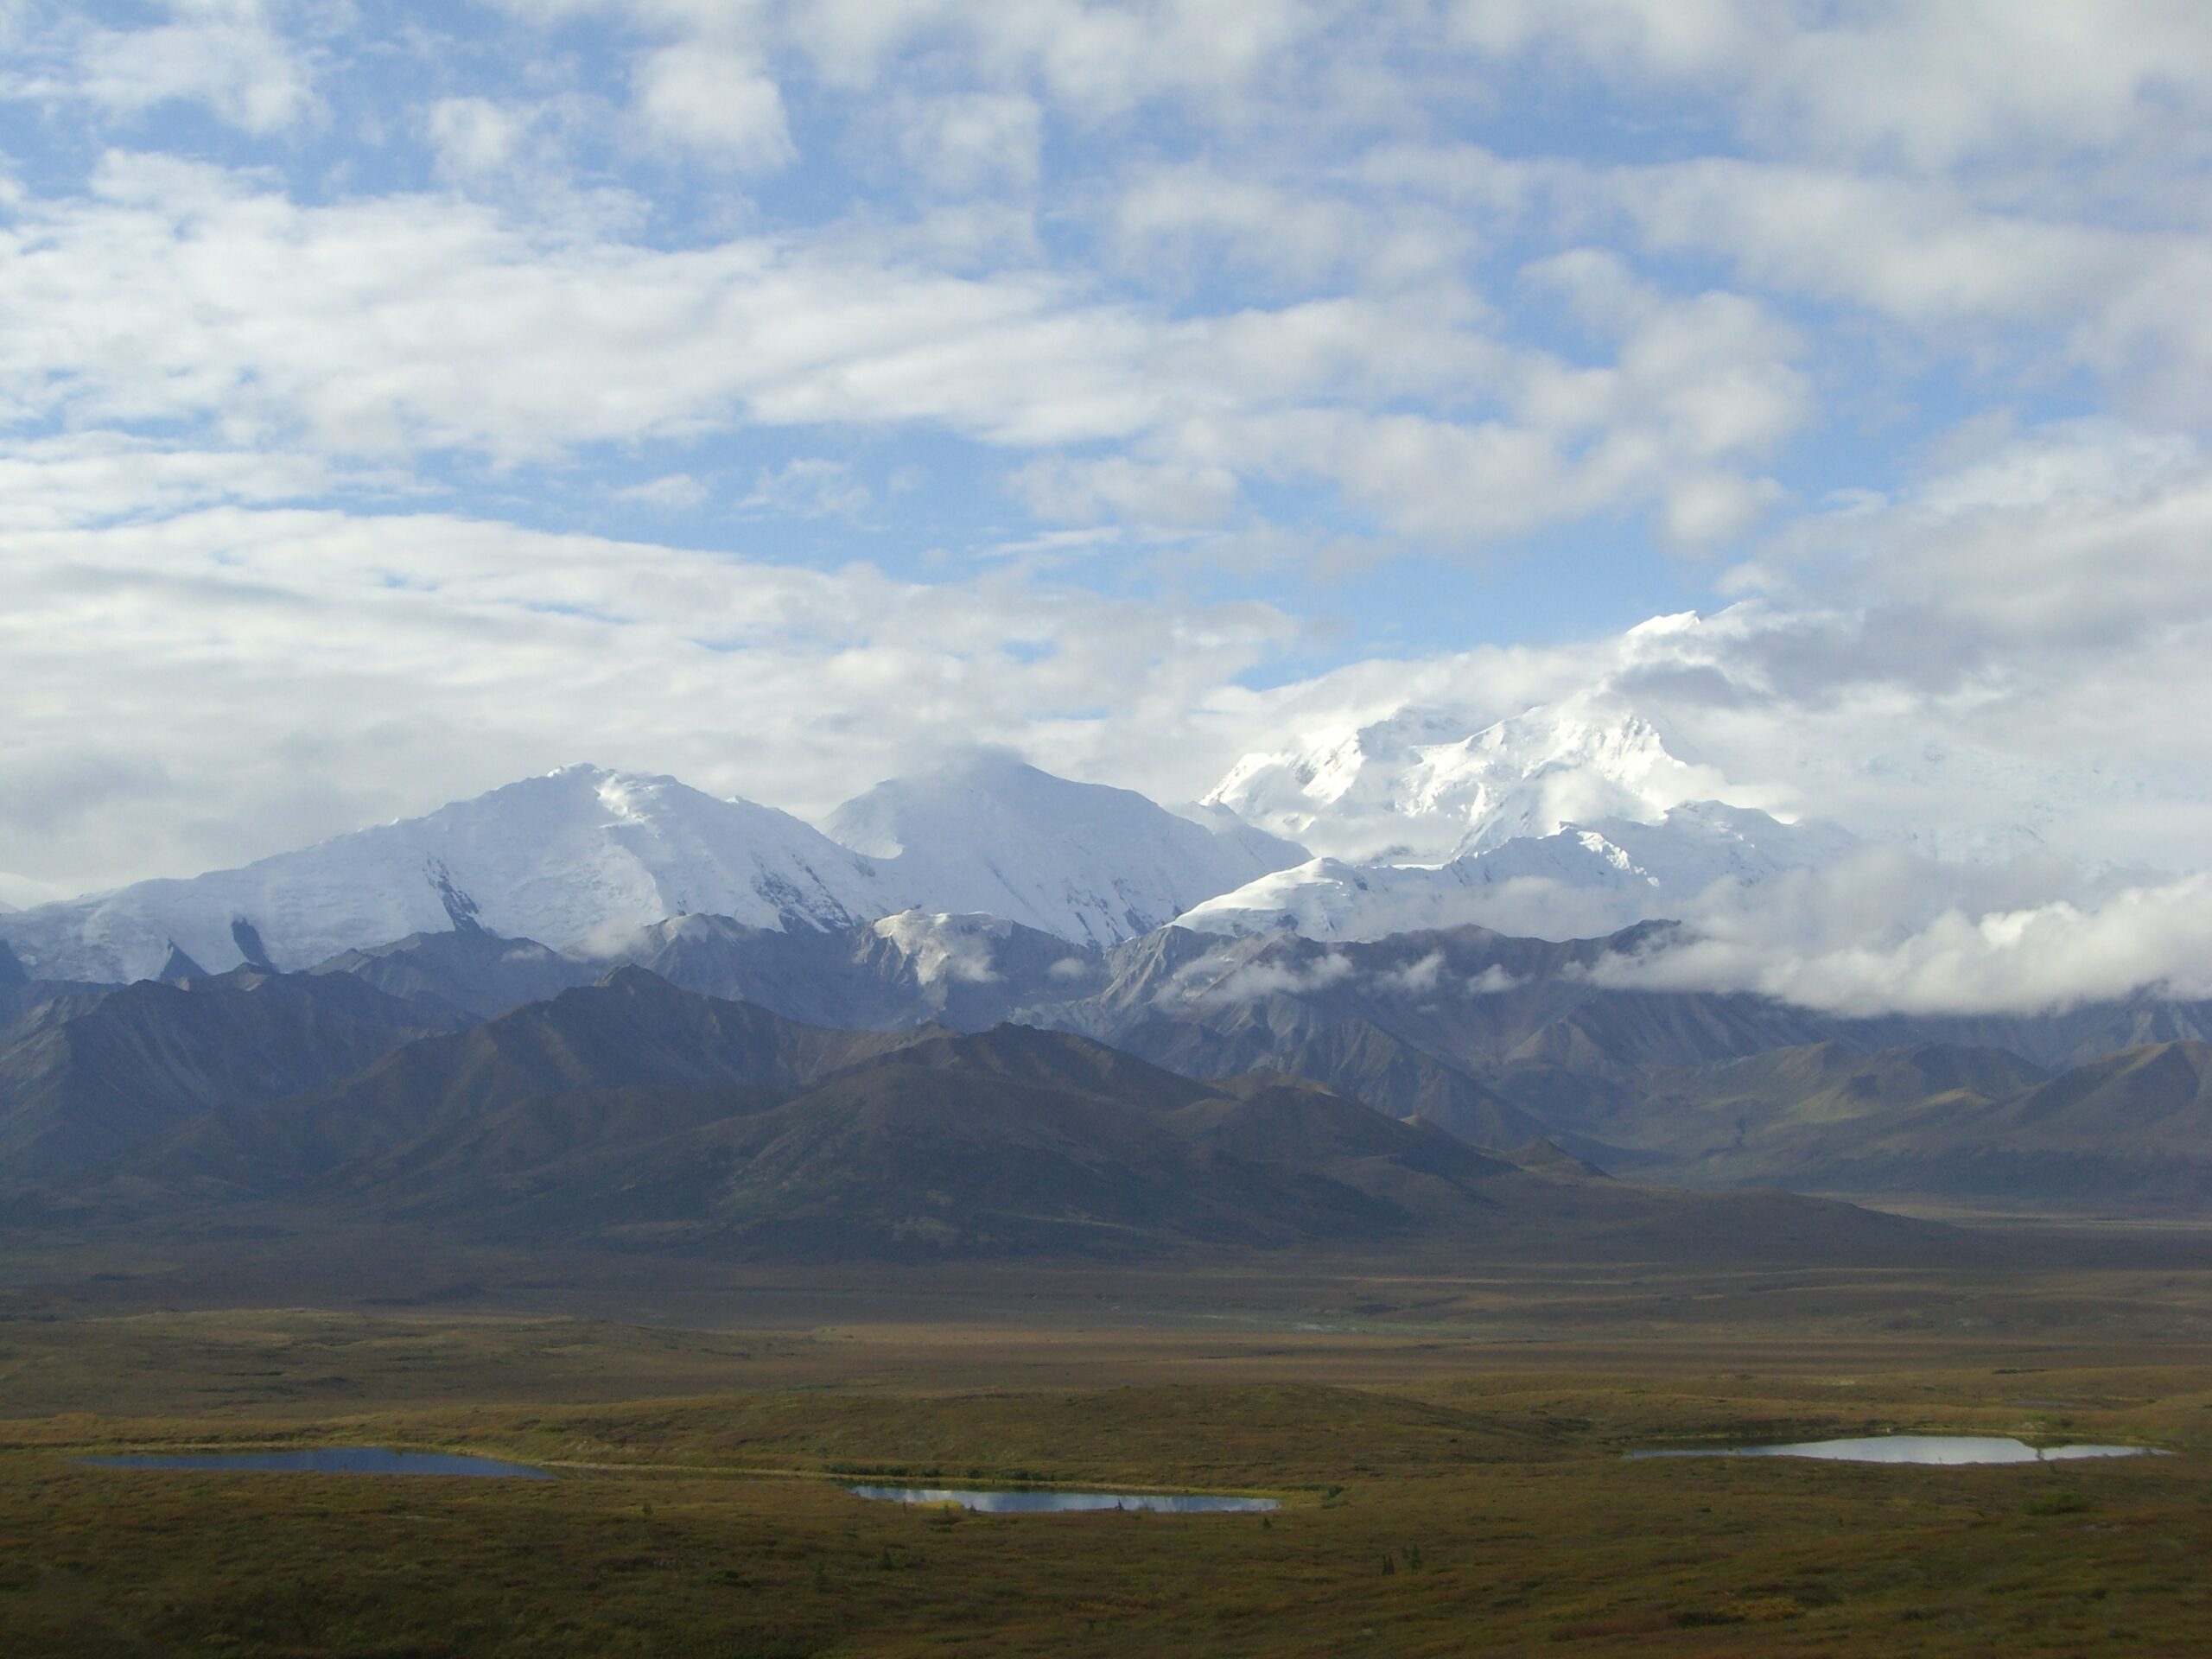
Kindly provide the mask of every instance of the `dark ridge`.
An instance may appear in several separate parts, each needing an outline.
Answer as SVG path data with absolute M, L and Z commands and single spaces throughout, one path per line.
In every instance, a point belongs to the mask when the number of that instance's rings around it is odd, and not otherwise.
M 167 954 L 161 968 L 154 977 L 157 982 L 173 985 L 181 984 L 188 981 L 207 977 L 206 969 L 186 952 L 173 939 L 168 941 Z
M 231 934 L 245 965 L 261 972 L 273 974 L 280 971 L 274 964 L 257 928 L 246 917 L 234 918 L 231 925 Z

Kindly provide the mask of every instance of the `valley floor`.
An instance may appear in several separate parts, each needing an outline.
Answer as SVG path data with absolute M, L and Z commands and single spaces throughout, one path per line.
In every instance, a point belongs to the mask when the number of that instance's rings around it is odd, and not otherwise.
M 2104 1264 L 1980 1271 L 1700 1274 L 1532 1264 L 1488 1274 L 1283 1262 L 1171 1274 L 1003 1268 L 753 1277 L 577 1262 L 558 1288 L 444 1287 L 444 1306 L 383 1306 L 324 1282 L 318 1308 L 243 1306 L 269 1284 L 208 1285 L 37 1258 L 10 1260 L 0 1317 L 0 1651 L 55 1655 L 1656 1654 L 2200 1654 L 2212 1641 L 2212 1273 L 2189 1242 L 2145 1236 Z M 2170 1458 L 1981 1469 L 1871 1468 L 1784 1461 L 1623 1460 L 1630 1450 L 1897 1430 L 2156 1445 Z M 116 1471 L 73 1461 L 118 1449 L 363 1443 L 490 1452 L 553 1469 L 552 1483 Z M 984 1516 L 865 1504 L 840 1488 L 861 1475 L 941 1484 L 1029 1483 L 1271 1493 L 1276 1516 Z

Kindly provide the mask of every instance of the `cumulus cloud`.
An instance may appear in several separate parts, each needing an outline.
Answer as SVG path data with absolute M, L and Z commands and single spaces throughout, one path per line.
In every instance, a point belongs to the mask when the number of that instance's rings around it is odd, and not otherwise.
M 742 48 L 693 40 L 655 49 L 642 57 L 632 75 L 639 111 L 651 130 L 659 139 L 720 163 L 747 171 L 772 171 L 796 157 L 779 87 L 758 56 Z

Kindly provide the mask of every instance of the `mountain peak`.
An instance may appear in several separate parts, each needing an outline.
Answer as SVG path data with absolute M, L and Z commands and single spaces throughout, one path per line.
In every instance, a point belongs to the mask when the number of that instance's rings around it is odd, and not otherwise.
M 934 772 L 887 781 L 841 806 L 824 823 L 830 836 L 880 861 L 886 880 L 929 912 L 984 913 L 1084 944 L 1104 947 L 1159 926 L 1192 906 L 1304 855 L 1251 835 L 1229 833 L 1178 816 L 1135 791 L 1058 778 L 1001 750 L 970 752 Z
M 540 940 L 560 950 L 700 912 L 766 931 L 839 931 L 918 906 L 931 915 L 988 912 L 1081 944 L 1106 945 L 1166 922 L 1181 910 L 1288 861 L 1286 849 L 1239 825 L 1217 830 L 1179 817 L 1135 792 L 1058 779 L 1002 750 L 973 752 L 938 772 L 886 783 L 842 810 L 832 826 L 845 844 L 774 807 L 707 794 L 671 777 L 576 764 L 311 847 L 189 880 L 147 882 L 9 918 L 8 936 L 41 976 L 123 981 L 154 976 L 168 966 L 171 949 L 217 974 L 241 962 L 303 967 L 411 935 L 458 931 Z
M 153 881 L 28 912 L 9 930 L 44 976 L 124 981 L 155 975 L 172 944 L 217 972 L 242 960 L 305 964 L 410 935 L 468 928 L 565 947 L 607 926 L 641 927 L 686 912 L 706 911 L 763 927 L 841 928 L 900 906 L 865 861 L 791 815 L 747 801 L 719 799 L 668 778 L 579 765 L 508 784 L 418 817 L 375 826 L 249 865 L 186 880 Z
M 1614 697 L 1592 691 L 1484 723 L 1450 709 L 1409 703 L 1361 721 L 1312 733 L 1282 751 L 1247 754 L 1205 798 L 1273 833 L 1300 840 L 1321 853 L 1360 863 L 1436 863 L 1494 848 L 1517 837 L 1552 836 L 1569 823 L 1617 817 L 1652 823 L 1687 800 L 1711 799 L 1752 808 L 1763 804 L 1716 772 L 1675 754 L 1651 721 Z

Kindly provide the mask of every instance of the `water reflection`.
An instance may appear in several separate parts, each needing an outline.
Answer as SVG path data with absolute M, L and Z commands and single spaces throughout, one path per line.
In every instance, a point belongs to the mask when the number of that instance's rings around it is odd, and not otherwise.
M 410 1452 L 373 1447 L 323 1447 L 276 1452 L 129 1455 L 80 1459 L 80 1463 L 107 1468 L 213 1471 L 266 1471 L 352 1474 L 457 1476 L 547 1480 L 553 1478 L 543 1470 L 497 1459 L 454 1454 Z
M 2045 1462 L 2158 1454 L 2152 1448 L 2112 1445 L 2071 1445 L 2040 1449 L 2009 1437 L 1890 1435 L 1875 1437 L 1727 1448 L 1642 1451 L 1626 1454 L 1632 1459 L 1690 1457 L 1768 1458 L 1783 1457 L 1863 1463 L 1954 1465 Z
M 1254 1513 L 1276 1510 L 1281 1505 L 1274 1499 L 1217 1495 L 989 1491 L 859 1485 L 845 1489 L 854 1495 L 869 1500 L 926 1504 L 956 1504 L 969 1510 L 990 1513 L 1032 1513 L 1122 1510 L 1141 1510 L 1173 1513 Z

